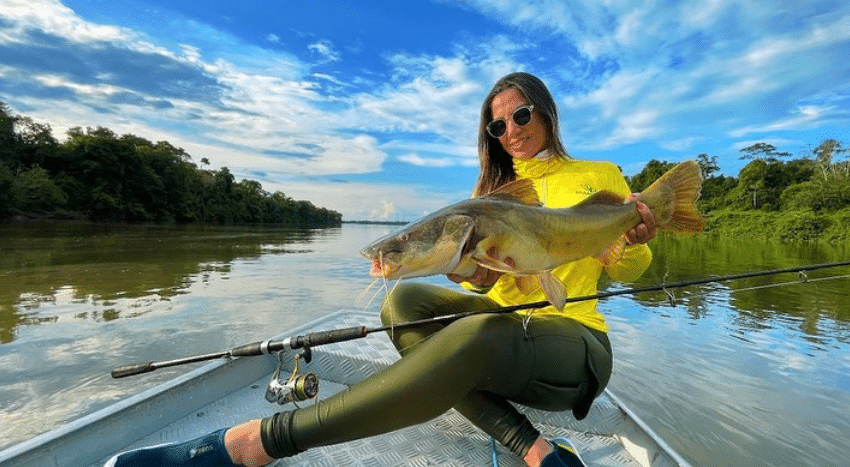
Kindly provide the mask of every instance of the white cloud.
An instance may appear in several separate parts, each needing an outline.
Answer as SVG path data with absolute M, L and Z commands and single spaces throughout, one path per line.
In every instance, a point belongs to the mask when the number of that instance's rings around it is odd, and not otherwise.
M 400 53 L 389 57 L 395 79 L 370 92 L 331 98 L 324 90 L 324 85 L 352 88 L 347 82 L 325 73 L 309 72 L 311 66 L 285 55 L 266 62 L 266 69 L 256 60 L 231 61 L 233 53 L 210 54 L 204 47 L 184 42 L 176 44 L 176 53 L 142 40 L 142 34 L 122 28 L 98 29 L 58 3 L 50 3 L 53 16 L 41 15 L 22 24 L 65 38 L 72 33 L 62 28 L 46 29 L 50 20 L 64 14 L 63 24 L 77 24 L 73 29 L 94 32 L 75 36 L 85 48 L 93 41 L 122 38 L 122 46 L 129 55 L 141 47 L 147 55 L 178 62 L 213 80 L 219 94 L 202 101 L 186 98 L 169 98 L 169 108 L 152 113 L 136 104 L 113 104 L 109 99 L 122 93 L 140 100 L 156 98 L 144 89 L 131 89 L 118 85 L 78 83 L 59 75 L 44 74 L 36 76 L 43 85 L 74 91 L 78 103 L 65 101 L 62 105 L 75 111 L 51 112 L 43 109 L 34 116 L 44 118 L 58 128 L 105 125 L 117 131 L 134 133 L 160 140 L 167 132 L 159 128 L 174 121 L 191 130 L 171 133 L 171 141 L 199 157 L 207 157 L 216 166 L 228 166 L 233 171 L 302 174 L 351 174 L 377 171 L 393 146 L 382 147 L 375 137 L 356 136 L 357 132 L 407 132 L 415 135 L 393 137 L 397 147 L 417 147 L 416 154 L 427 144 L 440 153 L 411 158 L 401 155 L 400 160 L 419 165 L 477 165 L 474 146 L 480 100 L 487 90 L 485 86 L 512 66 L 506 55 L 520 47 L 501 36 L 494 39 L 495 48 L 486 43 L 474 48 L 459 48 L 455 56 L 419 56 Z M 309 49 L 326 60 L 340 60 L 340 56 L 329 39 L 310 43 Z M 110 110 L 118 117 L 108 119 L 84 110 L 88 105 Z M 218 31 L 221 40 L 266 56 L 269 52 L 241 44 Z M 421 144 L 421 133 L 434 135 L 431 143 Z M 193 23 L 188 26 L 202 31 L 207 27 Z M 276 36 L 270 34 L 265 39 L 274 41 Z M 338 107 L 326 110 L 331 103 Z
M 322 57 L 324 61 L 333 62 L 339 61 L 341 57 L 340 53 L 334 48 L 333 43 L 329 40 L 321 40 L 308 45 L 308 49 Z
M 189 142 L 183 146 L 191 155 L 202 155 L 219 165 L 228 167 L 233 173 L 243 173 L 249 179 L 252 172 L 264 172 L 282 179 L 295 175 L 309 176 L 370 173 L 378 171 L 387 155 L 378 147 L 376 138 L 365 135 L 358 135 L 347 138 L 334 135 L 316 135 L 311 137 L 301 136 L 288 139 L 279 138 L 283 143 L 275 144 L 269 143 L 265 154 L 256 148 L 227 146 L 227 141 L 214 141 L 210 144 Z
M 95 41 L 100 42 L 123 42 L 139 38 L 131 31 L 120 27 L 105 25 L 100 25 L 85 21 L 75 15 L 71 9 L 54 0 L 5 0 L 2 13 L 4 17 L 16 26 L 13 30 L 19 33 L 14 35 L 4 34 L 0 37 L 5 42 L 25 42 L 27 39 L 26 30 L 39 30 L 58 35 L 74 42 L 83 43 Z
M 415 153 L 410 153 L 399 156 L 397 159 L 403 162 L 416 166 L 439 168 L 443 168 L 458 165 L 459 160 L 454 158 L 446 157 L 439 158 L 427 157 L 423 157 Z
M 316 205 L 344 213 L 344 220 L 376 220 L 411 221 L 445 206 L 467 198 L 470 193 L 452 193 L 436 192 L 430 187 L 415 183 L 368 183 L 354 182 L 338 183 L 282 178 L 280 182 L 263 182 L 264 189 L 268 191 L 283 191 L 286 195 L 296 199 L 308 199 Z
M 333 76 L 325 73 L 312 73 L 311 76 L 318 79 L 326 81 L 332 83 L 341 87 L 352 87 L 352 84 L 344 82 Z
M 757 125 L 749 125 L 733 129 L 729 134 L 734 137 L 742 137 L 754 133 L 767 133 L 786 130 L 790 130 L 809 129 L 817 126 L 825 120 L 825 116 L 838 110 L 830 107 L 805 106 L 798 108 L 786 118 L 781 119 Z M 846 110 L 844 110 L 845 118 L 850 115 Z
M 850 7 L 824 4 L 800 4 L 788 2 L 786 7 L 752 1 L 739 2 L 715 1 L 656 2 L 635 8 L 633 2 L 615 1 L 598 2 L 582 1 L 507 1 L 471 0 L 464 3 L 504 23 L 547 36 L 554 34 L 574 43 L 580 55 L 565 59 L 560 65 L 585 82 L 570 83 L 562 96 L 566 143 L 586 149 L 607 149 L 640 142 L 654 142 L 666 147 L 679 147 L 706 128 L 738 134 L 763 129 L 770 131 L 792 129 L 797 125 L 815 126 L 841 114 L 834 106 L 806 105 L 804 101 L 832 86 L 832 101 L 850 71 L 846 56 L 850 31 Z M 598 66 L 603 59 L 612 62 L 607 72 L 596 71 L 599 81 L 593 82 L 582 70 Z M 763 121 L 740 128 L 742 122 Z M 570 82 L 569 73 L 562 73 L 566 82 Z
M 497 78 L 520 67 L 519 63 L 511 58 L 510 53 L 514 49 L 498 47 L 506 38 L 499 36 L 488 43 L 482 43 L 470 48 L 458 47 L 452 56 L 415 55 L 398 53 L 389 57 L 393 77 L 390 82 L 370 92 L 352 96 L 352 108 L 348 117 L 353 122 L 367 123 L 374 130 L 434 134 L 436 141 L 445 140 L 456 146 L 466 147 L 477 144 L 476 140 L 481 102 Z
M 661 147 L 670 151 L 682 152 L 683 151 L 692 148 L 695 144 L 699 142 L 704 141 L 705 137 L 693 136 L 691 137 L 687 137 L 675 140 L 670 140 L 664 141 L 660 143 Z
M 370 218 L 374 219 L 387 220 L 391 220 L 396 210 L 394 201 L 384 199 L 380 200 L 383 206 L 382 207 L 381 211 L 375 210 Z

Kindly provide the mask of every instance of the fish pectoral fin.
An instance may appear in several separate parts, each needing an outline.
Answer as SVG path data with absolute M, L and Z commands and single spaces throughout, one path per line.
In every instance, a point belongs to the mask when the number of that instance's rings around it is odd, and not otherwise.
M 550 271 L 545 271 L 538 276 L 542 288 L 547 299 L 554 307 L 560 311 L 563 311 L 566 302 L 567 294 L 565 285 Z
M 481 257 L 477 256 L 473 256 L 470 258 L 479 265 L 489 269 L 507 273 L 513 272 L 515 270 L 511 266 L 498 259 L 487 256 Z
M 540 280 L 537 276 L 515 276 L 514 280 L 517 287 L 522 293 L 527 295 L 542 287 Z
M 461 257 L 458 263 L 452 271 L 451 274 L 456 274 L 462 277 L 469 277 L 473 276 L 478 267 L 478 263 L 468 257 Z
M 482 266 L 493 270 L 510 273 L 515 271 L 515 267 L 506 262 L 507 257 L 502 255 L 504 246 L 508 241 L 504 235 L 491 235 L 479 241 L 471 255 L 472 259 Z
M 619 261 L 623 254 L 627 243 L 625 234 L 619 237 L 616 241 L 609 245 L 603 250 L 592 256 L 601 262 L 606 267 Z

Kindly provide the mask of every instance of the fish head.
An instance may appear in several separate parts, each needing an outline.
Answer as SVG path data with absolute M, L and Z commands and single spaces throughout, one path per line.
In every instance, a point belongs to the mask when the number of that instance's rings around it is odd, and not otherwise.
M 361 254 L 372 262 L 371 276 L 392 279 L 425 276 L 450 273 L 459 262 L 467 241 L 470 237 L 474 226 L 474 220 L 470 216 L 454 214 L 428 216 L 380 239 L 362 249 Z

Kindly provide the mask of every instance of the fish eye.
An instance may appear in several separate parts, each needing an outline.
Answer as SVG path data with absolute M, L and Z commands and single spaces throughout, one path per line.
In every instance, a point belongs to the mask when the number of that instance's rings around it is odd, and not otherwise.
M 403 234 L 401 234 L 398 238 L 399 241 L 403 242 L 407 242 L 409 239 L 409 234 L 405 233 Z

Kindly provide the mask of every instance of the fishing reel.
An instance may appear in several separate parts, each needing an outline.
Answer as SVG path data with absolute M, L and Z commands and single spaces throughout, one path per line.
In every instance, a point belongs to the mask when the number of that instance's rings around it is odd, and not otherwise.
M 316 397 L 319 389 L 319 382 L 317 376 L 313 373 L 299 374 L 299 361 L 303 358 L 307 364 L 310 362 L 312 356 L 309 348 L 306 348 L 304 352 L 294 356 L 294 367 L 288 379 L 284 383 L 281 379 L 281 372 L 284 366 L 284 352 L 278 352 L 278 362 L 276 370 L 273 374 L 266 391 L 265 398 L 269 402 L 284 405 L 290 402 L 302 402 Z

